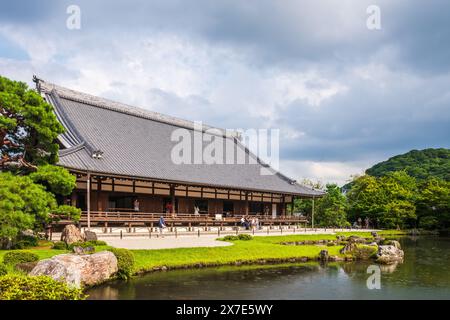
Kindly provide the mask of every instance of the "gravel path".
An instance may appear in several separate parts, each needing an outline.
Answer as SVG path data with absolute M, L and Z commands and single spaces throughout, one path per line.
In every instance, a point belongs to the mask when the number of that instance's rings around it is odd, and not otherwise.
M 100 240 L 106 241 L 109 245 L 120 248 L 135 249 L 159 249 L 176 248 L 199 247 L 219 247 L 232 245 L 232 243 L 216 240 L 218 237 L 214 234 L 204 234 L 199 237 L 196 235 L 187 235 L 175 237 L 174 235 L 167 235 L 162 238 L 158 237 L 154 234 L 151 239 L 147 236 L 136 236 L 128 237 L 124 236 L 122 240 L 121 238 L 116 236 L 115 237 L 101 236 Z M 314 234 L 335 234 L 329 229 L 326 231 L 322 229 L 317 229 L 317 231 L 288 232 L 284 231 L 282 235 L 289 235 L 293 234 L 297 235 Z M 265 233 L 255 234 L 255 236 L 267 236 L 266 232 Z M 279 236 L 282 234 L 273 232 L 275 233 L 268 235 L 271 236 Z M 363 230 L 366 231 L 374 231 L 372 230 Z
M 186 236 L 176 238 L 172 236 L 167 236 L 163 238 L 157 237 L 159 238 L 153 237 L 150 239 L 147 237 L 132 237 L 120 239 L 121 238 L 115 237 L 108 238 L 103 236 L 100 240 L 106 241 L 109 245 L 120 248 L 133 249 L 159 249 L 176 248 L 199 247 L 213 247 L 228 246 L 233 244 L 228 242 L 215 240 L 218 236 L 205 235 L 200 237 Z

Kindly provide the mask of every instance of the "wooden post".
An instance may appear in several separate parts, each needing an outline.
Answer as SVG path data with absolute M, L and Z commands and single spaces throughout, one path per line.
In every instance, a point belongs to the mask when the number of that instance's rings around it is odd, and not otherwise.
M 248 192 L 245 192 L 245 215 L 247 216 L 249 212 L 249 207 L 248 196 Z
M 172 212 L 170 213 L 175 214 L 175 187 L 176 186 L 172 185 L 170 187 L 170 192 L 172 208 Z
M 291 218 L 293 216 L 294 212 L 294 196 L 292 196 L 291 207 L 291 213 L 290 211 L 291 214 Z
M 90 197 L 91 181 L 91 177 L 89 171 L 87 174 L 87 227 L 89 231 L 90 229 Z
M 98 175 L 97 177 L 97 186 L 96 190 L 97 206 L 97 210 L 95 211 L 103 211 L 102 202 L 101 204 L 100 196 L 100 192 L 102 188 L 101 178 Z
M 311 218 L 312 222 L 312 228 L 314 228 L 314 208 L 315 210 L 314 205 L 314 195 L 312 198 L 312 220 Z

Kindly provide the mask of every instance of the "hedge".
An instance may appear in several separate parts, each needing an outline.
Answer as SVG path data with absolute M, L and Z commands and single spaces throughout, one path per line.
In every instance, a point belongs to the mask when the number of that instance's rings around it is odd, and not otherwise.
M 10 251 L 5 254 L 3 258 L 3 263 L 6 265 L 10 265 L 15 266 L 19 263 L 32 262 L 37 261 L 39 260 L 39 256 L 33 252 L 18 250 L 14 251 Z
M 254 238 L 251 235 L 247 234 L 241 234 L 237 235 L 228 235 L 218 240 L 227 241 L 246 240 L 251 240 Z
M 22 249 L 30 247 L 34 247 L 38 246 L 38 238 L 34 236 L 24 235 L 23 235 L 18 238 L 18 240 L 13 245 L 13 249 Z
M 112 248 L 107 250 L 111 251 L 114 255 L 115 255 L 118 261 L 118 269 L 117 276 L 122 279 L 128 279 L 133 275 L 135 261 L 133 253 L 129 250 L 126 249 Z
M 0 276 L 6 275 L 8 272 L 6 265 L 2 263 L 0 263 Z
M 69 245 L 66 247 L 70 250 L 73 250 L 74 247 L 81 247 L 83 248 L 101 246 L 105 246 L 108 244 L 104 241 L 98 240 L 91 240 L 93 241 L 80 242 L 76 242 Z
M 66 243 L 62 241 L 58 241 L 53 244 L 52 249 L 59 250 L 67 250 L 67 245 Z
M 56 281 L 47 276 L 28 276 L 12 274 L 8 275 L 0 276 L 0 300 L 84 300 L 87 296 L 83 294 L 82 290 L 70 287 L 64 283 Z

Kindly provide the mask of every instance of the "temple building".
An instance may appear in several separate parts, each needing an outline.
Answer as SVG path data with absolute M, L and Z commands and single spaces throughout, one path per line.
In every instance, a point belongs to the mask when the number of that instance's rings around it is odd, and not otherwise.
M 106 226 L 113 224 L 147 224 L 155 222 L 160 215 L 165 214 L 174 221 L 190 225 L 196 221 L 234 221 L 242 215 L 256 215 L 267 221 L 296 221 L 293 215 L 293 202 L 296 197 L 313 198 L 322 196 L 324 192 L 304 186 L 276 171 L 259 159 L 241 143 L 238 135 L 219 130 L 214 136 L 214 141 L 233 146 L 223 153 L 224 160 L 232 152 L 231 158 L 235 158 L 238 151 L 243 151 L 251 161 L 241 164 L 174 163 L 172 156 L 173 149 L 176 143 L 173 139 L 174 130 L 181 129 L 194 135 L 195 123 L 127 105 L 68 89 L 36 78 L 37 90 L 54 109 L 57 118 L 66 130 L 59 137 L 60 148 L 58 165 L 65 167 L 77 177 L 77 185 L 68 201 L 83 210 L 81 224 L 88 227 L 92 225 Z M 260 174 L 264 170 L 271 170 L 273 174 Z M 203 126 L 202 131 L 211 128 Z

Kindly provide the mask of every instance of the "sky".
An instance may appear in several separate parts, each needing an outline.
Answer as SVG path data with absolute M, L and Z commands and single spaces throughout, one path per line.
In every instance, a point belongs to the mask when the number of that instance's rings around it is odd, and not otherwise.
M 208 0 L 48 1 L 2 1 L 0 15 L 0 74 L 32 85 L 33 73 L 49 82 L 162 113 L 222 128 L 238 129 L 280 129 L 280 171 L 299 181 L 306 178 L 327 183 L 343 184 L 377 162 L 413 149 L 450 147 L 450 38 L 449 1 L 389 0 L 382 1 L 350 0 L 255 1 Z M 66 10 L 71 4 L 80 7 L 80 29 L 67 28 L 67 20 L 74 17 Z M 372 4 L 380 9 L 380 29 L 369 29 L 366 24 L 372 13 L 366 10 Z

